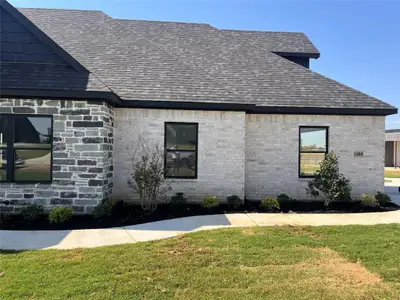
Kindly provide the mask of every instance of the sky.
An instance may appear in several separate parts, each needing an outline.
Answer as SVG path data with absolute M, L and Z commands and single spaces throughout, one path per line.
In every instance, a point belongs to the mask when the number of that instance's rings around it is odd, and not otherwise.
M 311 61 L 311 69 L 400 108 L 400 57 L 398 53 L 400 48 L 400 0 L 228 0 L 36 0 L 9 0 L 15 7 L 33 7 L 101 10 L 115 18 L 191 22 L 207 23 L 217 28 L 230 29 L 279 31 L 298 31 L 306 33 L 321 53 L 321 58 Z M 386 118 L 386 129 L 400 128 L 400 118 L 398 114 Z

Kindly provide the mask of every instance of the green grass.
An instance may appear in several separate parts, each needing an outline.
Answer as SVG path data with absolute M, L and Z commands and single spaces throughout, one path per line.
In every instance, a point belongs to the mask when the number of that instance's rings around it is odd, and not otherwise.
M 373 226 L 315 227 L 257 227 L 198 232 L 172 239 L 155 242 L 66 251 L 48 250 L 43 251 L 7 252 L 0 253 L 0 273 L 4 271 L 4 276 L 0 277 L 0 299 L 230 299 L 336 299 L 400 299 L 400 225 L 378 225 Z
M 35 158 L 42 157 L 49 154 L 50 152 L 50 150 L 16 150 L 16 152 L 19 157 L 23 157 L 26 160 Z
M 384 177 L 387 178 L 400 178 L 400 169 L 399 171 L 385 170 Z

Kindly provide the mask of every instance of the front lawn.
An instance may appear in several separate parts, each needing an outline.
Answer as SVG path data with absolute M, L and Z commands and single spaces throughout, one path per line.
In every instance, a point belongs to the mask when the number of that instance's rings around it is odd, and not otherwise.
M 0 255 L 0 282 L 0 299 L 193 299 L 400 299 L 400 225 L 379 225 L 372 226 L 316 227 L 257 227 L 198 232 L 172 239 L 155 242 L 66 251 L 48 250 L 44 251 L 4 252 Z
M 400 178 L 400 169 L 389 169 L 391 170 L 385 169 L 384 177 L 387 178 Z

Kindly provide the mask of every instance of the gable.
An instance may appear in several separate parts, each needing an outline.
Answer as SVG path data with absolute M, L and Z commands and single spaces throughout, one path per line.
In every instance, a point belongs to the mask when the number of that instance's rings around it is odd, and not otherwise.
M 62 64 L 67 65 L 79 72 L 89 72 L 84 67 L 56 43 L 51 39 L 35 25 L 5 0 L 0 0 L 0 34 L 2 46 L 0 50 L 0 62 L 7 63 L 41 63 Z
M 102 91 L 110 91 L 107 87 L 76 60 L 59 45 L 50 38 L 33 23 L 12 6 L 6 0 L 0 0 L 0 70 L 1 96 L 18 91 L 30 89 L 41 90 L 47 90 Z
M 0 26 L 1 30 L 0 35 L 0 40 L 1 44 L 0 51 L 0 61 L 9 63 L 14 62 L 37 63 L 43 63 L 66 64 L 66 62 L 64 61 L 25 27 L 21 24 L 11 15 L 0 6 Z

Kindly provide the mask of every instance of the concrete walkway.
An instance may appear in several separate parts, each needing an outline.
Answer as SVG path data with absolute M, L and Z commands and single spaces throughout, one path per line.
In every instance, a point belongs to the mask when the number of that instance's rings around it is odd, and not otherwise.
M 94 247 L 156 240 L 173 237 L 182 234 L 196 231 L 232 227 L 265 226 L 279 226 L 283 225 L 304 226 L 343 225 L 369 225 L 395 223 L 400 223 L 400 209 L 399 211 L 378 213 L 340 214 L 259 214 L 255 213 L 243 214 L 227 214 L 189 217 L 124 227 L 104 229 L 73 230 L 55 231 L 14 231 L 0 230 L 0 249 L 8 250 L 59 249 L 87 248 Z

